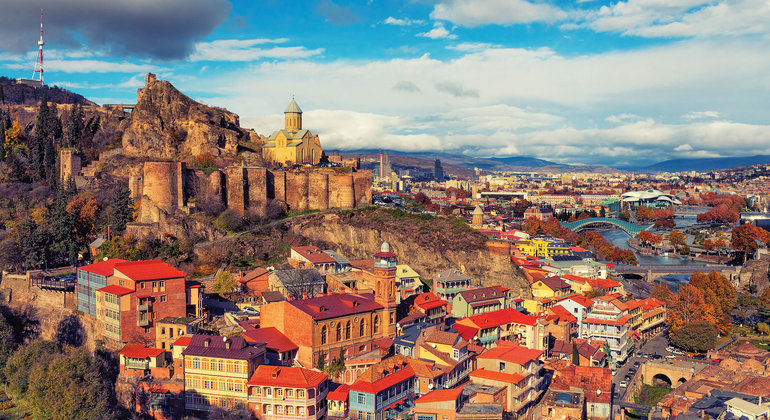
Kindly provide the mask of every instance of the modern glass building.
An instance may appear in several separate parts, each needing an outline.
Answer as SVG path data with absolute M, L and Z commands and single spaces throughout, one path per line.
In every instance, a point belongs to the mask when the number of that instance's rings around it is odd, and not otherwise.
M 84 313 L 92 316 L 96 316 L 96 290 L 106 286 L 108 277 L 113 275 L 115 265 L 127 261 L 120 259 L 111 259 L 77 268 L 77 302 L 78 310 Z

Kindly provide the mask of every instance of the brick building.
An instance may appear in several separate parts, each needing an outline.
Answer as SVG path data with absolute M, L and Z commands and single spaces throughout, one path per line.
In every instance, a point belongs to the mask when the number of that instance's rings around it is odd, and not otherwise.
M 327 398 L 330 382 L 327 375 L 321 372 L 297 367 L 276 366 L 260 365 L 252 375 L 247 384 L 248 390 L 248 405 L 259 418 L 265 420 L 290 418 L 295 419 L 325 419 L 327 414 Z
M 201 311 L 201 296 L 198 284 L 187 285 L 184 272 L 178 270 L 159 260 L 151 261 L 124 262 L 114 263 L 112 275 L 108 276 L 108 285 L 96 290 L 96 315 L 101 335 L 107 345 L 117 348 L 128 342 L 141 343 L 156 343 L 156 322 L 167 317 L 185 317 L 190 311 L 194 317 Z M 191 292 L 191 287 L 197 290 Z
M 340 350 L 353 346 L 360 347 L 380 338 L 394 336 L 396 332 L 395 261 L 388 253 L 377 253 L 373 271 L 365 276 L 374 284 L 374 294 L 339 294 L 320 296 L 314 298 L 273 303 L 262 307 L 260 323 L 263 328 L 274 327 L 298 346 L 297 359 L 304 367 L 316 366 L 319 356 L 327 363 L 332 362 L 339 354 Z

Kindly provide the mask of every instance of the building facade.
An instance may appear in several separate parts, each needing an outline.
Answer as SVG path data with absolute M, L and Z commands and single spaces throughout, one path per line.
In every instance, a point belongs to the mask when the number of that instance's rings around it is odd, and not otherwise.
M 260 365 L 252 375 L 247 384 L 248 390 L 248 404 L 257 417 L 264 420 L 293 419 L 313 420 L 326 418 L 328 409 L 326 401 L 330 383 L 327 375 L 321 372 L 297 367 L 276 366 Z

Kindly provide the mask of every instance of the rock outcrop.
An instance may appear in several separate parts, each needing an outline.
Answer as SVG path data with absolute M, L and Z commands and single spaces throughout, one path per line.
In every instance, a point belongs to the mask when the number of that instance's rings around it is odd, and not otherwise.
M 259 137 L 254 132 L 239 127 L 239 116 L 222 108 L 211 107 L 198 103 L 176 89 L 167 81 L 157 80 L 156 75 L 149 73 L 145 79 L 145 87 L 138 90 L 136 104 L 130 116 L 121 124 L 123 153 L 130 156 L 138 156 L 151 159 L 180 160 L 208 153 L 220 157 L 236 157 L 239 141 L 250 141 Z
M 387 241 L 399 256 L 400 260 L 414 269 L 424 278 L 430 279 L 443 270 L 455 268 L 464 272 L 480 285 L 486 286 L 499 284 L 510 289 L 514 295 L 522 294 L 528 298 L 530 291 L 528 282 L 507 256 L 493 254 L 487 249 L 485 238 L 475 237 L 478 233 L 454 224 L 450 219 L 434 218 L 421 223 L 411 219 L 420 217 L 407 215 L 405 219 L 400 220 L 388 211 L 380 209 L 366 210 L 350 213 L 333 213 L 292 220 L 287 227 L 292 234 L 302 237 L 309 243 L 335 250 L 352 259 L 367 259 L 378 251 L 383 241 Z

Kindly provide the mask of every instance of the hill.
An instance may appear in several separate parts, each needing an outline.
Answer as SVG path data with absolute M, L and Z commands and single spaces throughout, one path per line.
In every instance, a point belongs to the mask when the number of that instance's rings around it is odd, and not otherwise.
M 17 84 L 15 80 L 9 78 L 4 76 L 0 76 L 0 104 L 5 105 L 34 105 L 41 99 L 44 93 L 48 101 L 60 104 L 69 104 L 96 105 L 83 96 L 57 86 L 49 86 L 47 85 L 36 87 L 24 84 Z
M 698 172 L 705 172 L 714 170 L 725 169 L 762 164 L 770 164 L 770 155 L 756 155 L 752 156 L 715 158 L 688 158 L 667 160 L 642 168 L 633 168 L 637 170 L 668 172 L 695 171 Z

